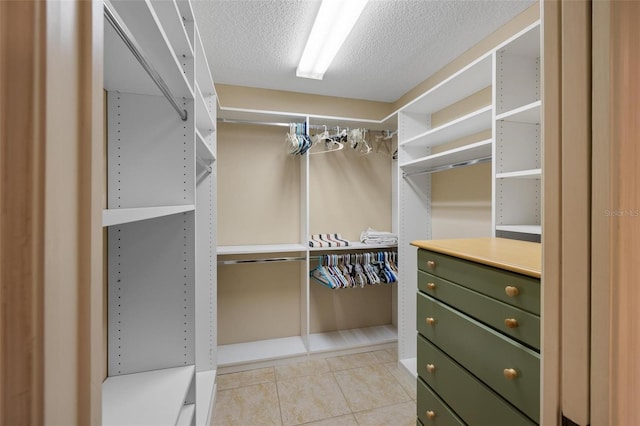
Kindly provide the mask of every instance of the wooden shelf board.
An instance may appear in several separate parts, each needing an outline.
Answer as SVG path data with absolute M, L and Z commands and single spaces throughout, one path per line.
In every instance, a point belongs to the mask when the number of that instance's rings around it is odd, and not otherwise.
M 491 129 L 492 111 L 492 106 L 487 106 L 451 121 L 439 127 L 435 128 L 409 139 L 401 144 L 402 147 L 429 147 L 438 145 L 486 130 Z
M 300 336 L 291 337 L 279 338 L 249 342 L 218 346 L 218 366 L 222 367 L 231 365 L 248 363 L 303 355 L 308 354 L 303 341 Z
M 204 97 L 198 85 L 196 85 L 196 97 L 195 101 L 196 105 L 196 128 L 202 135 L 207 135 L 213 132 L 216 128 L 216 124 L 210 112 L 207 107 L 205 102 Z
M 109 377 L 102 384 L 102 422 L 103 426 L 128 424 L 157 426 L 164 425 L 175 425 L 182 410 L 185 398 L 196 369 L 192 365 Z
M 343 330 L 321 333 L 314 333 L 309 335 L 309 340 L 310 352 L 314 353 L 361 347 L 394 342 L 397 341 L 398 336 L 397 329 L 391 325 L 383 325 L 363 328 Z
M 462 163 L 482 158 L 490 157 L 492 154 L 492 140 L 489 139 L 439 153 L 431 155 L 399 165 L 405 173 L 427 171 L 441 167 Z
M 102 225 L 105 227 L 123 224 L 139 221 L 152 219 L 181 213 L 195 210 L 195 205 L 178 205 L 176 206 L 169 206 L 149 207 L 114 209 L 104 209 L 102 215 Z
M 213 163 L 216 159 L 215 155 L 211 149 L 206 142 L 204 138 L 200 132 L 196 128 L 196 155 L 204 161 L 205 163 L 209 164 Z
M 150 0 L 154 10 L 159 19 L 166 34 L 171 43 L 175 53 L 180 56 L 184 55 L 189 58 L 193 58 L 194 52 L 187 35 L 183 24 L 181 15 L 176 3 L 172 1 L 162 0 Z
M 496 174 L 496 179 L 505 179 L 509 178 L 526 179 L 541 179 L 541 169 L 532 169 L 530 170 L 526 170 L 510 172 L 500 173 Z
M 196 78 L 197 84 L 201 90 L 203 95 L 208 96 L 212 96 L 216 95 L 214 84 L 209 65 L 200 36 L 199 32 L 197 32 L 195 41 L 196 45 L 195 49 L 196 55 Z
M 195 404 L 187 404 L 182 406 L 178 419 L 175 426 L 191 426 L 192 424 L 195 412 Z
M 397 243 L 396 245 L 374 244 L 366 244 L 361 242 L 357 242 L 349 241 L 350 246 L 336 247 L 309 247 L 308 249 L 313 252 L 320 251 L 335 251 L 358 250 L 369 249 L 376 250 L 388 248 L 397 248 Z
M 541 109 L 541 101 L 539 100 L 526 105 L 525 105 L 503 113 L 496 116 L 496 120 L 500 121 L 517 122 L 521 123 L 538 124 L 540 123 Z

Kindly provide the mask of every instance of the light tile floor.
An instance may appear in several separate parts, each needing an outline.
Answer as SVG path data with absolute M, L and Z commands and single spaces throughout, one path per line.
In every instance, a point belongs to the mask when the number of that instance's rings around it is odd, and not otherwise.
M 217 379 L 218 386 L 214 419 L 214 426 L 263 425 L 367 426 L 414 426 L 416 422 L 416 383 L 397 368 L 396 349 L 383 350 L 316 360 L 294 364 L 221 375 Z

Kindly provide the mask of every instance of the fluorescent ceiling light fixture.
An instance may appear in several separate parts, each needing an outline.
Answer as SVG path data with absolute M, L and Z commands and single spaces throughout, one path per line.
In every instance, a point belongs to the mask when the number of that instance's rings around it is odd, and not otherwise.
M 321 80 L 345 40 L 351 31 L 363 10 L 368 0 L 323 0 L 306 44 L 303 54 L 296 71 L 296 76 L 301 77 Z

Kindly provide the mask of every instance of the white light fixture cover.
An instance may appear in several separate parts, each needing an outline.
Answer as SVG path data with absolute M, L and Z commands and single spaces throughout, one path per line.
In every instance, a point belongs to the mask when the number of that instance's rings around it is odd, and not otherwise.
M 323 0 L 305 47 L 303 54 L 296 71 L 298 77 L 317 79 L 321 80 L 335 56 L 352 29 L 363 10 L 368 0 Z

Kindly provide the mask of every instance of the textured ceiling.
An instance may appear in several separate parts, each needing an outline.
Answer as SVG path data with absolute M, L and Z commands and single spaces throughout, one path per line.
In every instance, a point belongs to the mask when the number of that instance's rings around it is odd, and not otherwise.
M 214 79 L 216 83 L 390 102 L 394 101 L 532 4 L 533 0 L 370 0 L 357 23 L 322 80 L 301 79 L 294 74 L 320 3 L 315 0 L 194 0 L 192 4 Z

